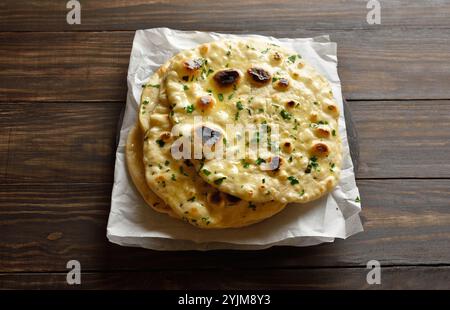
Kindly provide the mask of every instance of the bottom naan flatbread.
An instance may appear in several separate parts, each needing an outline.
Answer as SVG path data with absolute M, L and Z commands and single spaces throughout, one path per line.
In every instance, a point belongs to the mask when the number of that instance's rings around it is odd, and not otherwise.
M 132 180 L 145 202 L 157 212 L 165 213 L 173 217 L 177 217 L 169 206 L 168 206 L 155 194 L 149 189 L 146 183 L 144 172 L 143 157 L 142 148 L 143 136 L 138 125 L 137 125 L 131 129 L 128 136 L 126 147 L 126 159 L 128 170 Z

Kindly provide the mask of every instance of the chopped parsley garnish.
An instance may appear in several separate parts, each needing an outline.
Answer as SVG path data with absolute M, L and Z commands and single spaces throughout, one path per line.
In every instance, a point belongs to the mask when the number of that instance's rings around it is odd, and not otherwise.
M 239 118 L 239 112 L 238 110 L 235 114 L 235 120 L 238 120 Z
M 302 196 L 305 194 L 305 190 L 303 188 L 301 192 L 299 192 L 299 195 Z
M 318 102 L 316 101 L 313 102 L 314 105 L 318 105 Z
M 189 90 L 189 87 L 187 85 L 183 85 L 183 87 L 184 91 Z
M 331 162 L 332 163 L 329 163 L 331 173 L 332 171 L 333 173 L 335 166 L 335 164 Z
M 190 104 L 192 105 L 190 105 L 185 108 L 187 113 L 191 114 L 195 109 L 194 105 Z
M 258 113 L 264 113 L 264 109 L 263 108 L 259 108 L 258 111 Z
M 297 56 L 300 60 L 302 58 L 300 54 L 299 56 L 298 54 L 296 55 L 292 55 L 288 57 L 288 59 L 291 63 L 295 63 Z
M 149 104 L 149 101 L 148 100 L 144 100 L 143 103 L 143 105 L 145 105 Z
M 317 170 L 319 170 L 319 164 L 317 162 L 317 158 L 318 157 L 314 156 L 310 158 L 308 165 L 305 171 L 305 173 L 310 173 L 312 169 Z
M 226 56 L 230 56 L 231 55 L 231 51 L 229 49 L 226 53 Z
M 259 165 L 262 163 L 263 163 L 267 162 L 263 159 L 258 157 L 256 161 L 256 164 Z
M 223 138 L 223 143 L 226 147 L 227 143 L 227 139 L 225 138 Z
M 186 201 L 193 202 L 194 202 L 196 198 L 195 196 L 194 196 L 190 198 Z
M 189 76 L 187 75 L 186 75 L 182 77 L 183 80 L 187 82 L 189 80 Z
M 224 97 L 222 93 L 220 93 L 217 95 L 219 100 L 222 101 L 223 101 Z
M 215 71 L 209 68 L 206 74 L 206 76 L 208 76 Z
M 241 101 L 238 101 L 236 104 L 237 109 L 239 110 L 243 110 L 243 106 Z
M 277 77 L 273 77 L 272 79 L 272 83 L 276 82 L 278 79 Z
M 211 173 L 209 170 L 205 169 L 203 169 L 202 172 L 207 176 L 209 176 Z
M 281 117 L 285 120 L 290 120 L 292 116 L 290 113 L 283 109 L 280 113 Z
M 162 147 L 166 144 L 165 143 L 163 140 L 159 139 L 155 141 L 157 142 L 156 143 L 160 146 L 158 147 Z
M 297 55 L 292 55 L 288 57 L 288 60 L 292 63 L 294 63 L 296 59 Z
M 355 200 L 356 203 L 360 203 L 361 201 L 359 196 L 357 196 Z
M 155 88 L 160 88 L 160 84 L 148 84 L 145 86 L 149 86 Z
M 294 160 L 293 159 L 291 155 L 288 160 L 290 163 Z
M 244 159 L 243 160 L 242 158 L 241 163 L 245 169 L 249 168 L 250 167 L 250 163 L 248 162 Z
M 231 100 L 233 97 L 235 93 L 234 92 L 232 93 L 228 96 L 228 100 Z
M 170 162 L 167 160 L 166 160 L 164 164 L 166 165 L 164 166 L 168 166 Z
M 336 136 L 336 130 L 333 129 L 332 132 L 332 136 Z
M 176 177 L 175 174 L 172 174 L 171 176 L 171 180 L 176 181 Z
M 262 181 L 263 185 L 265 182 L 265 178 L 263 178 Z
M 226 178 L 227 177 L 220 177 L 222 178 L 217 178 L 219 179 L 214 180 L 214 184 L 217 185 L 221 185 Z
M 287 179 L 289 180 L 291 185 L 294 185 L 299 184 L 299 183 L 298 179 L 293 176 L 289 176 Z

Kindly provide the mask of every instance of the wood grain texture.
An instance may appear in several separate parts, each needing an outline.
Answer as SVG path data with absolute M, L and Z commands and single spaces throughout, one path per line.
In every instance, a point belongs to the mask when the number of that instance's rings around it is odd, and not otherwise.
M 338 240 L 334 243 L 305 248 L 277 247 L 261 251 L 161 252 L 135 248 L 122 247 L 108 243 L 105 237 L 107 218 L 109 212 L 111 184 L 62 184 L 32 185 L 2 185 L 0 191 L 0 272 L 41 272 L 64 271 L 67 261 L 74 259 L 80 260 L 84 271 L 141 270 L 178 270 L 230 268 L 254 269 L 344 266 L 365 266 L 369 260 L 377 259 L 384 265 L 403 265 L 424 264 L 435 265 L 450 264 L 450 253 L 447 248 L 450 241 L 450 180 L 360 180 L 358 184 L 363 205 L 362 219 L 366 231 L 345 240 Z
M 67 25 L 66 16 L 70 9 L 66 9 L 66 3 L 48 0 L 31 1 L 19 0 L 4 0 L 0 5 L 0 31 L 70 31 L 103 30 L 131 30 L 155 27 L 167 27 L 194 30 L 216 30 L 227 31 L 281 29 L 287 30 L 296 29 L 330 29 L 369 28 L 373 27 L 366 22 L 367 8 L 367 1 L 351 0 L 321 0 L 320 5 L 314 0 L 305 0 L 301 1 L 289 0 L 269 1 L 271 0 L 247 1 L 232 0 L 224 1 L 183 1 L 165 0 L 159 1 L 129 0 L 125 2 L 120 0 L 102 1 L 81 1 L 81 25 Z M 374 27 L 408 26 L 417 27 L 449 27 L 450 2 L 440 0 L 412 1 L 404 0 L 381 1 L 382 24 Z
M 52 182 L 111 182 L 114 171 L 114 159 L 116 148 L 116 131 L 120 112 L 123 107 L 122 103 L 91 104 L 87 103 L 14 103 L 14 104 L 1 104 L 0 117 L 0 182 L 4 183 L 13 182 L 39 182 L 43 183 Z
M 20 103 L 2 104 L 0 114 L 0 183 L 79 183 L 112 182 L 117 124 L 123 104 L 119 102 L 97 103 Z M 450 143 L 450 101 L 376 101 L 358 102 L 349 102 L 352 115 L 359 138 L 360 149 L 358 178 L 425 178 L 450 177 Z
M 315 290 L 322 289 L 450 289 L 450 267 L 442 267 L 382 267 L 381 280 L 381 285 L 370 285 L 366 283 L 367 268 L 331 268 L 280 270 L 273 269 L 261 270 L 234 269 L 230 270 L 219 269 L 215 270 L 183 270 L 126 272 L 82 273 L 81 278 L 81 285 L 71 286 L 66 283 L 66 273 L 26 273 L 0 274 L 0 287 L 10 289 L 114 289 L 118 290 L 131 289 L 201 289 L 205 290 L 220 289 L 254 290 L 263 289 L 284 289 L 288 290 L 297 289 Z
M 0 52 L 0 102 L 37 101 L 125 101 L 127 70 L 134 32 L 79 32 L 27 33 L 0 33 L 0 41 L 2 45 Z M 312 36 L 330 33 L 332 40 L 338 42 L 339 71 L 343 87 L 344 97 L 352 100 L 361 99 L 450 99 L 450 89 L 447 84 L 450 79 L 450 29 L 395 29 L 310 31 L 289 29 L 285 31 L 277 29 L 255 32 L 281 37 L 299 37 Z

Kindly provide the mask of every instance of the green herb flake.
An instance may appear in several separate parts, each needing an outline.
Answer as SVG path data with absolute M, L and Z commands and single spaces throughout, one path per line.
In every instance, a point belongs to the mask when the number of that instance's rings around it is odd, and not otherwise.
M 167 159 L 164 164 L 166 165 L 164 166 L 168 166 L 170 163 Z
M 186 201 L 193 202 L 194 202 L 196 198 L 195 196 L 194 196 L 190 198 Z
M 243 160 L 242 158 L 241 163 L 245 169 L 249 168 L 250 167 L 250 163 L 248 162 L 244 159 Z
M 275 77 L 272 78 L 272 83 L 276 82 L 279 78 Z
M 227 177 L 220 177 L 222 178 L 217 178 L 219 179 L 214 180 L 214 184 L 217 185 L 221 185 L 226 178 Z
M 299 192 L 299 195 L 302 196 L 305 194 L 305 190 L 303 188 L 301 192 Z
M 291 63 L 295 63 L 297 56 L 298 55 L 292 55 L 288 57 L 288 59 Z
M 263 185 L 264 184 L 266 180 L 265 179 L 264 177 L 262 180 Z
M 216 96 L 218 96 L 219 101 L 223 101 L 224 97 L 222 93 L 220 93 Z
M 283 109 L 280 113 L 281 117 L 285 120 L 290 120 L 292 116 L 290 113 Z
M 189 89 L 189 87 L 187 85 L 183 85 L 183 87 L 184 91 L 190 90 Z
M 312 169 L 319 171 L 319 165 L 317 161 L 317 157 L 315 156 L 314 156 L 310 158 L 307 168 L 306 167 L 305 173 L 311 173 Z
M 202 172 L 207 176 L 209 176 L 211 173 L 209 170 L 205 169 L 203 169 Z
M 176 177 L 175 174 L 172 174 L 171 176 L 171 180 L 174 181 L 176 181 Z
M 360 203 L 361 201 L 359 196 L 357 196 L 355 200 L 356 203 Z
M 240 111 L 241 110 L 243 110 L 243 106 L 241 101 L 238 101 L 236 104 L 236 108 Z
M 293 185 L 299 184 L 299 183 L 298 179 L 293 176 L 290 176 L 287 178 L 292 186 Z
M 190 105 L 185 108 L 185 109 L 187 113 L 191 114 L 195 109 L 194 105 Z
M 148 84 L 145 86 L 149 86 L 154 88 L 158 88 L 159 89 L 160 88 L 160 84 Z
M 333 129 L 332 132 L 332 136 L 336 136 L 336 130 Z
M 263 159 L 258 157 L 256 161 L 256 164 L 259 165 L 262 163 L 263 163 L 267 162 Z

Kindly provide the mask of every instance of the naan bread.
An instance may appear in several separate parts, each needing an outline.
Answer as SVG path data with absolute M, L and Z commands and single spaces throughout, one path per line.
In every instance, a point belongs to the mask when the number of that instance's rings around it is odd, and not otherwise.
M 129 173 L 138 191 L 141 195 L 145 202 L 157 212 L 165 213 L 173 217 L 177 217 L 170 207 L 166 205 L 162 199 L 161 199 L 148 188 L 145 178 L 143 160 L 143 136 L 139 127 L 140 126 L 135 126 L 130 131 L 128 135 L 126 147 L 126 161 Z
M 178 138 L 171 134 L 172 125 L 169 118 L 170 108 L 163 91 L 159 94 L 152 92 L 147 96 L 143 96 L 141 100 L 147 100 L 146 105 L 154 105 L 155 107 L 149 115 L 149 124 L 144 139 L 144 161 L 145 175 L 148 187 L 169 205 L 175 214 L 190 224 L 203 228 L 226 228 L 246 226 L 263 220 L 274 215 L 283 209 L 286 204 L 278 202 L 255 203 L 243 200 L 221 192 L 204 181 L 199 177 L 195 168 L 189 160 L 175 160 L 171 154 L 171 143 Z M 164 68 L 158 73 L 163 74 Z M 163 84 L 160 80 L 159 85 Z
M 201 45 L 194 49 L 183 51 L 173 58 L 167 74 L 166 87 L 171 110 L 162 112 L 159 123 L 168 123 L 166 114 L 170 114 L 172 122 L 178 126 L 190 127 L 193 133 L 199 128 L 194 122 L 194 117 L 200 116 L 209 118 L 201 127 L 213 133 L 217 149 L 224 148 L 230 154 L 238 150 L 237 145 L 245 140 L 245 144 L 267 139 L 272 148 L 259 153 L 251 153 L 239 158 L 213 158 L 194 161 L 200 177 L 205 181 L 222 191 L 245 200 L 261 202 L 276 201 L 283 203 L 294 202 L 305 202 L 319 198 L 336 185 L 339 177 L 342 158 L 341 153 L 341 142 L 338 132 L 338 108 L 327 80 L 319 74 L 296 53 L 272 44 L 254 40 L 224 40 Z M 260 136 L 254 132 L 247 138 L 244 133 L 234 130 L 227 132 L 227 124 L 246 126 L 264 124 L 272 129 L 278 128 L 278 136 L 272 135 Z M 159 130 L 151 139 L 158 139 Z

